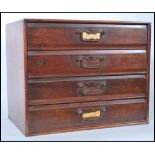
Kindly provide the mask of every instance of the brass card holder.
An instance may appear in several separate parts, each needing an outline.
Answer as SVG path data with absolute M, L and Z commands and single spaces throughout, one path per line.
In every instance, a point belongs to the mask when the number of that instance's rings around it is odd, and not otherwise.
M 98 32 L 94 34 L 90 34 L 86 32 L 82 32 L 81 36 L 83 41 L 99 41 L 101 38 L 101 33 Z
M 77 61 L 81 62 L 80 63 L 80 68 L 83 69 L 99 69 L 103 68 L 103 63 L 105 59 L 103 56 L 80 56 Z
M 82 110 L 78 110 L 78 114 L 80 114 L 80 117 L 81 121 L 84 121 L 82 122 L 87 121 L 97 120 L 102 118 L 104 113 L 106 110 L 105 108 L 101 108 L 103 109 L 99 109 L 93 110 L 95 109 Z
M 81 95 L 99 95 L 103 94 L 106 84 L 106 82 L 104 81 L 100 82 L 96 82 L 98 83 L 94 82 L 88 82 L 84 83 L 80 82 L 77 84 L 78 89 Z
M 81 116 L 83 120 L 91 119 L 95 118 L 93 119 L 97 118 L 96 119 L 101 117 L 101 110 L 96 110 L 98 111 L 91 112 L 83 113 Z
M 103 33 L 104 32 L 96 32 L 92 30 L 87 30 L 89 31 L 80 32 L 80 37 L 82 41 L 89 42 L 95 42 L 93 41 L 97 42 L 95 41 L 100 41 L 102 37 Z

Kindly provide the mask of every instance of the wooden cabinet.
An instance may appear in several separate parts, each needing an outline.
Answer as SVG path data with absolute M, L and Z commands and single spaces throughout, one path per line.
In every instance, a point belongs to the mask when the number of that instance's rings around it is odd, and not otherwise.
M 8 96 L 8 103 L 9 117 L 22 132 L 27 136 L 50 133 L 109 127 L 121 126 L 126 125 L 143 124 L 149 122 L 149 86 L 150 64 L 150 38 L 151 28 L 150 23 L 130 22 L 104 21 L 89 21 L 67 20 L 24 19 L 7 25 L 7 64 Z

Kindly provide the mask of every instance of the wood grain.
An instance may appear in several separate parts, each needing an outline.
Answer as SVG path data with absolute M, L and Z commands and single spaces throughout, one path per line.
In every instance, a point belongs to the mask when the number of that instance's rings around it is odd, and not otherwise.
M 29 103 L 30 105 L 53 104 L 59 103 L 80 102 L 88 101 L 103 100 L 108 100 L 126 98 L 130 98 L 145 97 L 146 81 L 146 77 L 142 75 L 132 76 L 127 76 L 126 77 L 122 76 L 109 77 L 79 78 L 66 79 L 62 80 L 63 79 L 47 80 L 42 81 L 38 80 L 31 80 L 31 82 L 29 82 Z M 93 83 L 96 84 L 101 85 L 102 82 L 105 82 L 105 86 L 103 86 L 103 92 L 100 94 L 94 95 L 90 94 L 85 95 L 81 94 L 81 90 L 78 86 L 79 83 L 83 83 L 84 85 L 88 85 L 87 87 L 91 87 L 93 86 L 88 86 Z
M 127 50 L 129 46 L 130 47 L 135 47 L 135 45 L 142 47 L 146 46 L 147 42 L 147 31 L 146 27 L 142 28 L 137 28 L 117 27 L 99 27 L 96 25 L 89 25 L 89 27 L 84 27 L 83 23 L 82 25 L 78 24 L 74 27 L 67 27 L 67 23 L 64 28 L 62 27 L 59 28 L 60 25 L 58 24 L 53 27 L 48 27 L 47 28 L 46 23 L 42 27 L 38 27 L 39 22 L 38 24 L 37 22 L 35 27 L 33 23 L 33 26 L 29 25 L 28 30 L 28 50 L 37 50 L 37 49 L 41 50 L 68 49 L 95 49 L 102 48 L 102 49 L 106 48 L 110 49 L 111 47 L 115 47 L 115 49 L 119 49 L 122 48 L 122 44 Z M 103 34 L 101 40 L 93 42 L 93 41 L 89 42 L 85 42 L 81 40 L 80 33 L 82 32 L 86 32 L 89 31 L 102 32 Z
M 47 52 L 38 52 L 38 56 L 36 53 L 34 56 L 32 51 L 32 55 L 28 56 L 28 76 L 31 78 L 35 78 L 56 77 L 62 77 L 79 76 L 83 76 L 104 75 L 110 75 L 123 74 L 146 73 L 147 71 L 147 54 L 145 53 L 135 53 L 123 54 L 125 53 L 117 54 L 119 53 L 113 54 L 115 53 L 111 54 L 109 50 L 109 54 L 104 54 L 104 49 L 103 51 L 103 55 L 101 51 L 100 54 L 96 54 L 95 52 L 90 54 L 84 54 L 84 51 L 71 51 L 70 54 L 66 54 L 65 52 L 57 54 L 54 51 L 55 55 L 51 52 L 45 53 Z M 43 64 L 38 64 L 38 61 L 43 61 Z
M 132 21 L 118 21 L 102 20 L 79 20 L 63 19 L 29 19 L 27 18 L 22 20 L 28 23 L 62 23 L 60 24 L 64 23 L 77 24 L 77 23 L 80 24 L 107 24 L 118 25 L 122 24 L 123 25 L 147 25 L 150 23 L 148 22 Z
M 147 90 L 146 88 L 147 96 L 147 105 L 146 110 L 147 108 L 146 112 L 147 110 L 146 115 L 146 119 L 148 124 L 149 122 L 149 112 L 150 98 L 150 69 L 151 65 L 150 67 L 151 57 L 151 24 L 148 24 L 147 27 L 147 32 L 148 30 L 147 35 L 147 39 L 148 37 L 147 41 L 148 39 L 147 50 L 147 70 L 148 68 L 147 75 Z
M 123 123 L 133 121 L 145 121 L 145 99 L 141 102 L 137 102 L 137 101 L 132 103 L 131 99 L 131 103 L 125 104 L 125 100 L 123 105 L 123 103 L 119 104 L 119 101 L 116 101 L 116 103 L 111 105 L 106 102 L 105 106 L 104 101 L 100 102 L 90 103 L 90 106 L 79 105 L 76 107 L 66 107 L 68 106 L 61 108 L 59 105 L 59 108 L 45 108 L 46 106 L 43 107 L 43 109 L 39 108 L 38 110 L 37 108 L 33 109 L 30 108 L 30 134 L 48 131 L 52 132 L 52 130 L 57 131 L 64 129 L 71 129 L 75 127 L 87 127 L 91 128 L 91 126 L 95 126 L 93 125 L 99 126 L 116 123 Z M 100 119 L 82 121 L 81 118 L 80 114 L 78 113 L 79 109 L 82 110 L 87 110 L 92 111 L 98 109 L 102 109 L 105 108 L 106 110 Z

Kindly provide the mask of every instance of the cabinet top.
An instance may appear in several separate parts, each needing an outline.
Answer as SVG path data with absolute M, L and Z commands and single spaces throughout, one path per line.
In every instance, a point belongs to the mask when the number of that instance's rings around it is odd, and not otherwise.
M 145 22 L 141 21 L 143 22 L 138 21 L 140 22 L 136 21 L 115 21 L 99 20 L 78 20 L 62 19 L 29 19 L 27 18 L 22 20 L 25 22 L 30 23 L 73 23 L 77 24 L 75 23 L 80 24 L 122 24 L 126 25 L 124 24 L 139 25 L 146 25 L 151 23 L 149 22 Z

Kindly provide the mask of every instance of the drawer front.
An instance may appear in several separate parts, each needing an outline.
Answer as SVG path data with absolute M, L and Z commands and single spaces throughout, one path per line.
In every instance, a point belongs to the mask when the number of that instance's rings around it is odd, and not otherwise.
M 29 80 L 29 91 L 28 89 L 29 103 L 30 105 L 49 104 L 61 103 L 74 102 L 87 101 L 100 100 L 117 99 L 130 98 L 145 97 L 146 83 L 146 79 L 145 75 L 132 75 L 128 76 L 113 76 L 97 77 L 81 78 L 69 78 L 65 79 L 45 80 L 39 80 L 33 79 L 35 80 Z
M 128 73 L 126 74 L 133 73 L 146 73 L 147 67 L 147 55 L 145 50 L 133 50 L 113 51 L 115 50 L 109 51 L 100 50 L 98 51 L 75 51 L 69 52 L 65 51 L 57 52 L 58 51 L 42 52 L 37 51 L 35 52 L 29 52 L 28 63 L 28 73 L 29 77 L 33 78 L 52 77 L 57 77 L 78 76 L 98 75 L 109 74 L 123 74 Z
M 31 134 L 39 132 L 49 132 L 56 131 L 56 130 L 60 131 L 64 129 L 72 129 L 77 128 L 98 126 L 111 125 L 111 126 L 117 124 L 117 126 L 121 125 L 124 123 L 143 122 L 141 121 L 145 122 L 145 100 L 141 99 L 137 100 L 132 100 L 122 101 L 124 100 L 116 101 L 104 101 L 87 103 L 79 104 L 59 105 L 58 107 L 53 105 L 54 106 L 34 106 L 30 107 L 29 111 L 30 117 L 29 116 L 30 121 L 29 125 Z
M 28 50 L 42 50 L 61 49 L 59 50 L 66 49 L 114 49 L 112 48 L 119 49 L 126 49 L 131 48 L 129 49 L 137 48 L 142 49 L 140 48 L 146 49 L 147 39 L 147 29 L 145 25 L 118 25 L 86 24 L 65 24 L 43 23 L 29 23 L 28 26 Z

